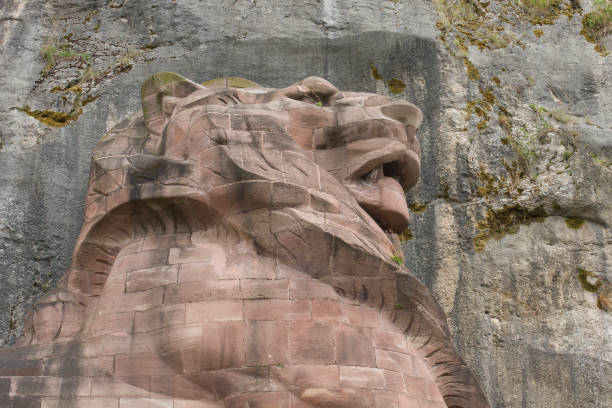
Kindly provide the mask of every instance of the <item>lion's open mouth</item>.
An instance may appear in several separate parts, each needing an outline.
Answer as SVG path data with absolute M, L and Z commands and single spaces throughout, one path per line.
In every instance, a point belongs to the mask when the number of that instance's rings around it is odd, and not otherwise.
M 388 152 L 366 162 L 351 174 L 346 185 L 362 207 L 379 225 L 384 230 L 391 230 L 397 233 L 403 232 L 408 226 L 410 222 L 409 213 L 404 193 L 415 184 L 418 177 L 420 168 L 418 157 L 415 153 L 407 149 L 400 151 Z

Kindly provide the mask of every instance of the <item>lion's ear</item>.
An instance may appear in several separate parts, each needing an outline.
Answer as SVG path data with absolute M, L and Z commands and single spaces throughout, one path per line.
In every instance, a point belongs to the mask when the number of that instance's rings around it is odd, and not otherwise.
M 200 89 L 206 88 L 177 74 L 170 72 L 161 72 L 151 76 L 144 81 L 141 88 L 141 98 L 144 120 L 150 133 L 157 135 L 161 134 L 174 109 L 178 100 Z

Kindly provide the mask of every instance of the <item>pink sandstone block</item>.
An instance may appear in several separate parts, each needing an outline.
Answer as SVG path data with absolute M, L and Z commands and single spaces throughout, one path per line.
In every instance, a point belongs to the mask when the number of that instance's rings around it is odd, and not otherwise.
M 429 378 L 425 380 L 425 386 L 427 397 L 427 399 L 435 403 L 442 403 L 445 401 L 444 400 L 437 385 L 433 380 L 433 378 Z
M 160 352 L 168 352 L 193 348 L 200 349 L 202 344 L 203 329 L 202 324 L 196 324 L 172 326 L 161 329 L 154 338 L 156 341 L 154 345 L 154 351 L 158 353 Z
M 186 309 L 186 323 L 213 321 L 242 320 L 243 318 L 243 301 L 223 300 L 218 300 L 216 301 L 209 301 L 187 304 Z
M 398 400 L 397 396 L 394 392 L 386 391 L 376 391 L 375 394 L 375 408 L 398 408 Z
M 289 328 L 287 324 L 269 321 L 255 321 L 247 323 L 246 364 L 250 366 L 281 364 L 285 364 L 289 362 L 288 343 L 288 332 Z
M 340 299 L 339 298 L 338 294 L 328 285 L 320 281 L 313 279 L 291 279 L 289 285 L 291 299 L 307 300 L 311 299 L 334 300 Z
M 227 322 L 203 323 L 202 360 L 202 369 L 207 370 L 212 370 L 230 368 L 237 368 L 245 365 L 245 323 L 238 321 L 225 321 Z
M 99 335 L 112 333 L 120 331 L 130 331 L 134 324 L 134 318 L 135 312 L 124 312 L 109 314 L 95 316 L 91 329 L 91 333 L 95 335 Z
M 142 373 L 155 373 L 160 375 L 169 374 L 174 374 L 174 369 L 167 364 L 157 353 L 148 353 L 144 354 L 119 354 L 115 356 L 115 376 L 135 376 L 142 375 Z
M 91 395 L 97 397 L 106 397 L 110 396 L 117 397 L 148 397 L 150 394 L 150 377 L 148 376 L 139 375 L 139 376 L 126 378 L 114 377 L 109 378 L 103 377 L 97 377 L 92 379 L 92 386 Z
M 214 401 L 216 398 L 214 394 L 205 387 L 202 387 L 188 378 L 180 375 L 169 375 L 167 376 L 153 376 L 150 380 L 150 386 L 151 394 L 159 397 L 168 396 L 180 396 L 181 399 L 201 399 Z
M 119 295 L 108 296 L 100 299 L 98 305 L 99 314 L 111 315 L 117 313 L 125 313 L 143 311 L 150 309 L 157 306 L 161 306 L 163 298 L 163 287 L 157 287 L 141 292 Z
M 164 305 L 160 307 L 153 308 L 143 312 L 135 312 L 134 323 L 133 328 L 135 332 L 150 332 L 164 327 L 183 324 L 185 323 L 185 311 L 186 307 L 183 303 L 178 305 Z
M 385 380 L 384 371 L 380 369 L 368 367 L 342 366 L 340 368 L 340 384 L 342 387 L 375 389 L 385 389 Z
M 168 264 L 168 249 L 156 249 L 154 250 L 146 251 L 118 256 L 114 267 L 126 271 L 145 269 Z
M 123 331 L 119 331 L 104 335 L 101 335 L 84 339 L 81 349 L 82 355 L 86 357 L 96 357 L 113 355 L 118 353 L 137 352 L 150 352 L 156 350 L 151 340 L 151 336 L 147 333 L 132 333 Z
M 164 301 L 165 304 L 178 304 L 196 302 L 211 300 L 221 300 L 240 299 L 240 284 L 238 280 L 222 280 L 220 281 L 192 282 L 188 282 L 177 284 L 171 284 L 166 286 Z
M 405 389 L 403 375 L 399 372 L 387 370 L 382 370 L 384 371 L 385 385 L 385 389 L 391 391 L 401 393 L 405 392 Z
M 401 333 L 384 330 L 374 330 L 374 344 L 376 348 L 386 350 L 401 352 L 405 353 L 407 344 L 405 335 Z
M 372 341 L 371 329 L 358 327 L 346 326 L 341 326 L 337 328 L 335 341 L 336 345 L 336 357 L 338 364 L 362 366 L 371 367 L 375 366 L 376 362 L 374 349 Z
M 202 375 L 194 379 L 203 390 L 208 390 L 221 399 L 226 398 L 230 396 L 247 392 L 258 392 L 270 390 L 269 371 L 269 367 L 259 366 L 257 367 L 250 367 L 235 369 L 230 369 L 204 372 Z
M 212 259 L 212 255 L 211 251 L 206 248 L 198 246 L 192 246 L 194 247 L 176 248 L 171 248 L 169 253 L 168 264 L 174 264 L 193 263 L 210 262 Z
M 404 373 L 411 375 L 413 372 L 413 366 L 412 357 L 407 354 L 384 350 L 376 349 L 376 362 L 378 367 L 393 371 Z
M 240 279 L 240 285 L 241 297 L 244 299 L 289 299 L 289 290 L 288 285 L 289 281 L 286 279 L 277 280 L 257 279 Z
M 145 398 L 120 398 L 119 404 L 119 408 L 173 408 L 173 399 Z
M 225 408 L 292 408 L 291 403 L 291 394 L 288 392 L 263 392 L 259 393 L 246 393 L 230 397 L 225 400 Z
M 218 272 L 220 279 L 272 279 L 276 278 L 276 270 L 274 262 L 271 258 L 260 258 L 249 255 L 244 255 L 240 256 L 237 256 L 233 259 L 229 259 L 227 265 Z
M 413 377 L 408 375 L 404 375 L 405 393 L 410 396 L 414 398 L 425 400 L 427 397 L 426 383 L 424 379 L 417 377 Z
M 263 299 L 263 300 L 250 300 L 245 301 L 245 318 L 248 320 L 311 320 L 310 302 L 306 301 L 292 300 Z
M 10 396 L 88 396 L 91 392 L 92 379 L 88 377 L 54 377 L 49 376 L 45 377 L 12 377 Z
M 141 292 L 155 287 L 164 286 L 172 283 L 176 283 L 178 278 L 178 268 L 174 265 L 169 265 L 127 272 L 125 290 L 127 293 L 136 292 Z
M 334 329 L 328 325 L 322 323 L 310 322 L 292 321 L 289 333 L 289 348 L 291 364 L 334 364 L 336 361 L 336 356 L 334 340 Z
M 338 366 L 332 365 L 310 365 L 302 364 L 300 365 L 287 365 L 270 367 L 270 377 L 274 380 L 272 385 L 273 389 L 284 389 L 297 390 L 307 388 L 337 388 L 340 386 L 339 377 L 339 370 Z
M 79 375 L 85 377 L 108 376 L 113 375 L 114 369 L 114 356 L 104 356 L 93 358 L 79 357 L 75 356 L 74 358 L 65 358 L 67 357 L 49 359 L 44 361 L 44 374 L 50 376 L 58 376 Z
M 62 398 L 52 397 L 45 397 L 41 399 L 40 408 L 63 408 L 67 407 L 90 408 L 119 408 L 119 398 L 84 397 L 66 397 Z
M 426 400 L 419 399 L 413 398 L 405 394 L 398 394 L 398 408 L 431 408 L 427 407 L 428 403 Z
M 218 401 L 196 400 L 174 399 L 174 408 L 224 408 L 223 402 Z
M 178 281 L 179 283 L 188 282 L 200 282 L 210 280 L 217 280 L 217 274 L 215 266 L 209 263 L 189 263 L 187 264 L 181 264 L 180 267 Z
M 145 237 L 144 241 L 142 245 L 142 250 L 145 251 L 152 249 L 165 248 L 180 247 L 184 247 L 189 246 L 190 242 L 190 233 L 182 233 L 180 234 L 175 234 L 153 235 Z

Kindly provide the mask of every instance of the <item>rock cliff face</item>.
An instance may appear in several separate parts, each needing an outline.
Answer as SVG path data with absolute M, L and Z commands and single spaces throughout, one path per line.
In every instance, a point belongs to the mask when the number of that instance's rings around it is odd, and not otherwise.
M 310 75 L 324 76 L 342 89 L 377 92 L 415 102 L 426 114 L 419 136 L 422 148 L 422 179 L 408 197 L 414 220 L 404 242 L 406 264 L 432 289 L 448 315 L 456 345 L 476 375 L 494 407 L 612 407 L 612 231 L 612 81 L 606 47 L 612 47 L 606 28 L 587 23 L 602 6 L 588 1 L 509 1 L 411 0 L 228 1 L 160 0 L 146 2 L 125 0 L 68 2 L 0 0 L 0 73 L 0 247 L 0 345 L 10 345 L 19 333 L 24 311 L 66 271 L 80 225 L 91 152 L 98 138 L 125 116 L 139 110 L 139 88 L 144 78 L 157 71 L 174 71 L 198 81 L 230 76 L 245 77 L 266 86 L 282 87 Z

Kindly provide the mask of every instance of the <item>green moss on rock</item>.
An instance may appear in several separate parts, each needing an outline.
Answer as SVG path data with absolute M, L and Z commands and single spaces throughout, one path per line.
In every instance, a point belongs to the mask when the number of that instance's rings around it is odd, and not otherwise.
M 412 212 L 417 213 L 421 213 L 425 212 L 427 208 L 427 204 L 423 203 L 414 203 L 409 205 L 409 208 Z
M 601 310 L 609 312 L 612 312 L 612 288 L 608 287 L 607 289 L 604 288 L 599 294 L 597 302 L 597 307 Z
M 500 108 L 500 112 L 498 114 L 498 122 L 500 126 L 504 131 L 507 135 L 511 135 L 512 125 L 512 121 L 510 116 L 504 111 Z M 509 141 L 508 138 L 502 138 L 502 143 L 505 145 L 509 145 Z M 504 141 L 503 139 L 505 139 L 505 143 Z
M 592 283 L 588 280 L 594 276 L 592 272 L 586 270 L 581 268 L 577 268 L 578 278 L 584 290 L 594 293 L 602 286 L 602 282 L 600 280 L 596 280 L 595 283 Z
M 612 3 L 607 0 L 595 0 L 594 3 L 595 9 L 583 17 L 582 24 L 583 28 L 580 32 L 588 42 L 595 44 L 594 49 L 603 56 L 609 55 L 610 53 L 602 42 L 605 37 L 612 31 Z
M 470 60 L 466 58 L 464 58 L 464 64 L 466 69 L 466 73 L 469 79 L 472 80 L 476 81 L 480 79 L 480 75 L 478 70 Z
M 483 198 L 492 194 L 497 194 L 499 191 L 499 187 L 496 179 L 494 175 L 488 172 L 485 166 L 481 164 L 479 169 L 478 176 L 480 183 L 478 187 L 478 195 Z
M 393 255 L 391 258 L 392 261 L 397 264 L 400 265 L 403 263 L 403 259 L 402 257 L 397 255 Z
M 396 78 L 392 78 L 387 82 L 390 92 L 394 94 L 402 94 L 406 88 L 406 84 L 402 81 Z
M 372 77 L 376 80 L 383 80 L 383 76 L 378 72 L 377 68 L 374 64 L 370 64 L 371 73 Z
M 584 219 L 572 217 L 567 217 L 566 219 L 565 217 L 565 222 L 568 228 L 576 230 L 580 229 L 583 225 L 584 223 Z
M 487 102 L 488 104 L 493 105 L 495 102 L 495 97 L 493 93 L 493 89 L 492 87 L 488 87 L 484 89 L 481 89 L 481 95 L 483 96 L 483 100 Z
M 451 200 L 450 199 L 450 185 L 445 180 L 441 180 L 439 188 L 440 193 L 439 191 L 438 197 L 442 198 L 447 201 Z
M 529 210 L 518 205 L 514 205 L 505 207 L 499 210 L 487 209 L 486 219 L 482 220 L 477 223 L 477 229 L 481 231 L 473 237 L 473 243 L 476 251 L 481 251 L 485 246 L 486 242 L 492 238 L 498 240 L 507 234 L 513 234 L 518 232 L 521 225 L 527 225 L 536 222 L 542 222 L 547 215 L 541 207 L 539 207 L 533 210 Z
M 262 88 L 259 84 L 244 78 L 236 77 L 228 77 L 224 78 L 216 78 L 202 83 L 203 86 L 214 88 L 223 88 L 227 87 L 238 88 Z
M 63 127 L 78 119 L 82 113 L 82 109 L 80 108 L 74 112 L 68 113 L 49 110 L 34 110 L 28 105 L 16 108 L 21 111 L 45 124 L 46 125 L 54 127 Z
M 398 237 L 401 243 L 403 243 L 413 239 L 414 237 L 414 235 L 410 227 L 407 227 L 403 232 L 398 235 Z

